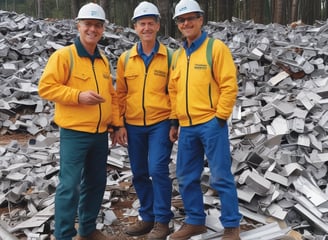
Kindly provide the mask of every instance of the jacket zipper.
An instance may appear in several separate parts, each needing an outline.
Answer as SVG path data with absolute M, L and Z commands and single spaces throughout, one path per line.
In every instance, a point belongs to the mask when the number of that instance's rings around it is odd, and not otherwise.
M 143 91 L 142 98 L 142 107 L 144 115 L 143 118 L 144 126 L 146 126 L 146 110 L 144 105 L 145 101 L 145 92 L 146 84 L 148 73 L 148 67 L 146 66 L 145 65 L 146 69 L 144 77 Z
M 96 128 L 96 133 L 100 132 L 99 131 L 99 128 L 102 116 L 101 104 L 99 102 L 98 106 L 99 110 L 99 118 Z M 95 82 L 96 84 L 97 92 L 99 95 L 99 88 L 97 78 L 95 71 L 94 65 L 94 61 L 92 61 L 92 68 L 94 75 Z
M 189 74 L 189 69 L 190 59 L 190 55 L 188 55 L 187 58 L 187 67 L 186 82 L 186 87 L 185 85 L 186 89 L 186 113 L 188 117 L 189 121 L 189 124 L 192 125 L 192 121 L 191 117 L 189 113 L 188 102 L 188 90 Z

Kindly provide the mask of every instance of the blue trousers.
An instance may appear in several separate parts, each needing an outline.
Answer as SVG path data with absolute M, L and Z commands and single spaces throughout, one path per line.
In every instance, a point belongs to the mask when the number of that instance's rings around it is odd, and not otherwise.
M 201 177 L 204 167 L 204 151 L 207 157 L 211 173 L 210 180 L 211 187 L 217 191 L 221 202 L 221 214 L 220 221 L 224 227 L 238 227 L 242 215 L 239 213 L 237 192 L 233 176 L 231 172 L 231 158 L 229 145 L 228 130 L 227 124 L 223 127 L 220 126 L 216 118 L 215 118 L 206 123 L 194 126 L 180 128 L 178 143 L 178 148 L 176 172 L 179 184 L 179 191 L 183 200 L 186 217 L 185 222 L 189 224 L 204 225 L 206 220 L 206 215 L 204 211 L 203 195 L 200 183 Z
M 132 173 L 133 173 L 133 182 L 140 204 L 139 214 L 144 221 L 153 222 L 168 223 L 173 216 L 171 209 L 172 182 L 169 176 L 169 165 L 172 146 L 173 145 L 169 139 L 170 122 L 168 120 L 149 126 L 134 126 L 127 124 L 125 125 L 127 130 L 128 138 L 128 150 Z
M 55 201 L 55 236 L 57 240 L 70 240 L 75 236 L 77 232 L 74 226 L 77 213 L 79 221 L 79 235 L 86 236 L 93 232 L 96 228 L 96 221 L 101 205 L 106 184 L 106 166 L 108 151 L 108 132 L 96 134 L 81 132 L 65 129 L 60 129 L 60 162 L 59 183 L 56 190 Z

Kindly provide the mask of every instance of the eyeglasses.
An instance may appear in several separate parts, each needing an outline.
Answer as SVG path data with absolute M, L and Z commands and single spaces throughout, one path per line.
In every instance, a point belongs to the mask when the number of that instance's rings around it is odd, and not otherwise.
M 93 25 L 96 29 L 100 29 L 103 28 L 104 24 L 101 22 L 94 23 L 86 21 L 80 21 L 79 23 L 83 25 L 83 26 L 87 28 L 91 28 Z
M 186 21 L 191 22 L 201 17 L 199 16 L 201 15 L 196 15 L 198 16 L 192 16 L 184 18 L 180 17 L 175 20 L 176 24 L 184 24 L 185 22 Z

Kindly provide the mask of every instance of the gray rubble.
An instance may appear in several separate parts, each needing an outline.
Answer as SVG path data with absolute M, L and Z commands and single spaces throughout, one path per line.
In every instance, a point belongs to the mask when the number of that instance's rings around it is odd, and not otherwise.
M 298 239 L 323 240 L 328 237 L 328 190 L 327 186 L 328 136 L 328 65 L 327 61 L 328 49 L 328 22 L 316 22 L 314 26 L 303 25 L 293 28 L 276 24 L 263 25 L 237 19 L 230 22 L 208 22 L 204 29 L 213 37 L 218 38 L 225 42 L 231 50 L 238 70 L 239 93 L 236 106 L 229 122 L 233 165 L 232 169 L 235 176 L 240 204 L 240 210 L 244 217 L 241 224 L 250 228 L 242 232 L 241 239 Z M 14 140 L 0 148 L 0 205 L 9 209 L 8 213 L 1 214 L 0 238 L 15 239 L 15 235 L 22 234 L 33 240 L 46 239 L 53 226 L 53 208 L 54 194 L 57 182 L 59 152 L 58 127 L 52 122 L 53 110 L 53 103 L 40 99 L 37 93 L 38 80 L 50 54 L 63 46 L 71 44 L 77 33 L 73 19 L 56 21 L 38 20 L 24 15 L 0 10 L 0 136 L 17 132 L 32 135 L 26 145 Z M 117 217 L 111 210 L 111 204 L 117 200 L 117 192 L 125 194 L 131 190 L 131 175 L 127 150 L 122 147 L 113 147 L 108 158 L 108 177 L 102 212 L 99 217 L 99 229 L 109 229 Z M 114 72 L 118 56 L 137 41 L 136 33 L 131 29 L 109 24 L 100 45 L 110 61 Z M 220 200 L 209 186 L 210 171 L 205 166 L 202 181 L 208 218 L 206 224 L 209 232 L 191 239 L 220 239 L 223 229 L 217 219 L 220 215 Z M 184 217 L 175 177 L 175 162 L 177 146 L 175 144 L 172 154 L 172 162 L 170 166 L 174 187 L 172 203 L 175 214 L 173 225 L 177 229 Z M 160 41 L 174 49 L 178 48 L 180 41 L 167 37 L 161 37 Z M 126 217 L 137 215 L 138 200 L 131 209 L 126 209 Z M 26 209 L 13 208 L 13 206 L 25 203 Z

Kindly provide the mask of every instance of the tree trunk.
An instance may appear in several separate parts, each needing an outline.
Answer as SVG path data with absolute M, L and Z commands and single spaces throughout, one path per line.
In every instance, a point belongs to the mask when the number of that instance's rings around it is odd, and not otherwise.
M 250 0 L 249 2 L 250 6 L 248 8 L 250 12 L 249 13 L 250 19 L 253 19 L 255 23 L 263 23 L 264 19 L 264 11 L 265 1 L 261 0 Z
M 216 19 L 219 21 L 231 20 L 232 13 L 229 12 L 229 11 L 234 8 L 229 8 L 229 6 L 233 6 L 234 2 L 233 0 L 228 2 L 226 1 L 228 0 L 218 0 L 217 5 L 217 13 L 218 15 Z
M 285 24 L 283 16 L 284 16 L 284 12 L 283 7 L 284 3 L 282 2 L 285 0 L 273 0 L 273 8 L 272 6 L 273 14 L 273 21 L 274 23 Z
M 156 0 L 159 11 L 161 15 L 161 27 L 160 31 L 162 34 L 160 35 L 164 35 L 166 36 L 170 35 L 171 29 L 171 24 L 170 26 L 171 18 L 169 13 L 170 11 L 170 0 Z
M 38 9 L 37 13 L 37 17 L 40 19 L 44 17 L 43 10 L 43 0 L 38 0 L 37 3 L 38 4 L 37 9 Z
M 298 0 L 292 0 L 291 13 L 291 21 L 294 22 L 298 20 Z
M 321 10 L 321 0 L 316 0 L 315 3 L 316 3 L 315 6 L 314 13 L 314 17 L 311 24 L 314 24 L 316 20 L 322 19 L 320 18 L 322 17 Z
M 106 0 L 100 0 L 99 3 L 99 5 L 103 8 L 105 12 L 106 18 L 108 21 L 110 18 L 110 13 L 109 9 L 108 5 L 109 7 L 109 2 Z
M 208 14 L 209 10 L 208 7 L 209 3 L 208 5 L 208 0 L 199 0 L 198 2 L 200 6 L 201 9 L 203 10 L 205 14 L 204 15 L 204 24 L 206 24 L 208 20 Z
M 129 2 L 127 1 L 121 1 L 123 4 L 123 8 L 117 9 L 116 10 L 118 14 L 117 13 L 116 17 L 122 18 L 122 25 L 125 26 L 129 26 L 129 23 L 131 22 L 130 18 L 131 19 L 133 15 L 128 15 L 126 19 L 125 14 L 123 14 L 124 11 L 128 11 L 126 10 L 129 9 Z
M 250 13 L 249 15 L 250 9 L 249 10 L 250 3 L 249 5 L 250 0 L 245 0 L 243 4 L 244 4 L 243 7 L 243 12 L 242 19 L 247 20 L 251 19 L 250 18 Z
M 302 3 L 301 6 L 302 6 L 300 11 L 301 13 L 301 18 L 304 23 L 312 25 L 314 22 L 316 20 L 320 18 L 320 7 L 321 1 L 319 0 L 314 0 L 310 2 L 308 1 L 302 0 L 301 3 Z
M 71 18 L 75 19 L 77 17 L 78 11 L 78 7 L 79 3 L 78 5 L 78 0 L 71 0 Z
M 233 16 L 234 16 L 234 12 L 235 0 L 226 0 L 226 4 L 227 14 L 225 19 L 231 21 Z

